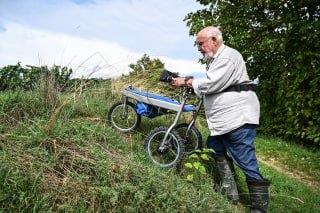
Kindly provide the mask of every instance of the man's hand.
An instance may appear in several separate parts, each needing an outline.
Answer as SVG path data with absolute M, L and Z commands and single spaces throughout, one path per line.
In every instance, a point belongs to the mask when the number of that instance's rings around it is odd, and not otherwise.
M 177 87 L 186 86 L 192 87 L 192 83 L 193 79 L 191 78 L 185 79 L 187 78 L 181 77 L 177 77 L 179 78 L 173 78 L 172 83 L 170 83 L 174 86 L 179 86 Z
M 172 83 L 170 83 L 174 86 L 179 86 L 177 87 L 181 86 L 185 86 L 185 78 L 183 77 L 177 77 L 179 78 L 174 78 L 172 79 Z

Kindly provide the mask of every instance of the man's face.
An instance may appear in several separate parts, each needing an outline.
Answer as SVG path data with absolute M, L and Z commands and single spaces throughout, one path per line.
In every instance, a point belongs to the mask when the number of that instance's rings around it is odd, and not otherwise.
M 218 49 L 218 43 L 215 37 L 211 37 L 203 36 L 200 35 L 197 37 L 196 44 L 198 48 L 198 49 L 206 59 L 212 58 Z

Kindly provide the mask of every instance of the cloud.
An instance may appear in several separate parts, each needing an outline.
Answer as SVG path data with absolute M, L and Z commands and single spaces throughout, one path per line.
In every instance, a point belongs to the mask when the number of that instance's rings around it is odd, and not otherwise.
M 80 5 L 83 4 L 94 3 L 94 1 L 92 0 L 70 0 L 73 2 Z
M 5 32 L 6 30 L 7 29 L 0 24 L 0 32 Z
M 193 38 L 188 37 L 188 29 L 182 21 L 187 13 L 199 9 L 199 4 L 193 0 L 165 0 L 161 1 L 155 0 L 67 0 L 56 1 L 26 0 L 24 1 L 0 1 L 0 67 L 20 61 L 24 64 L 41 65 L 50 65 L 54 64 L 72 67 L 75 71 L 75 77 L 86 76 L 107 78 L 129 72 L 128 65 L 137 61 L 144 54 L 161 59 L 165 64 L 166 68 L 173 71 L 189 75 L 205 69 L 196 62 L 200 55 L 193 46 Z M 33 12 L 36 7 L 38 12 Z
M 195 11 L 200 8 L 200 4 L 193 0 L 165 0 L 161 1 L 157 0 L 87 0 L 42 1 L 38 0 L 26 0 L 24 1 L 8 1 L 0 2 L 0 15 L 10 22 L 14 22 L 31 28 L 82 37 L 90 40 L 95 39 L 118 43 L 122 46 L 136 52 L 143 52 L 154 55 L 164 55 L 174 58 L 180 58 L 193 59 L 197 57 L 196 49 L 193 46 L 193 38 L 188 36 L 188 29 L 182 20 L 188 12 Z M 37 8 L 37 13 L 34 12 L 34 8 Z
M 75 72 L 73 77 L 98 77 L 107 78 L 121 75 L 123 73 L 128 73 L 130 70 L 128 66 L 131 63 L 135 63 L 145 53 L 132 51 L 114 42 L 108 42 L 98 39 L 90 39 L 42 30 L 34 29 L 14 23 L 6 23 L 6 32 L 0 32 L 0 66 L 17 63 L 19 60 L 22 64 L 39 65 L 46 65 L 50 66 L 54 64 L 71 67 Z M 163 61 L 168 69 L 177 72 L 187 75 L 205 69 L 195 61 L 188 60 L 175 59 L 165 56 L 161 56 L 149 55 L 152 57 L 156 57 Z

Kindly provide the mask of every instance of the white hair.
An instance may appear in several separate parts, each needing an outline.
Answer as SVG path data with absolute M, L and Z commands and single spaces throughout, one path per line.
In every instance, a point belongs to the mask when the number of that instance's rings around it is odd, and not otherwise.
M 215 27 L 208 27 L 208 36 L 215 37 L 219 43 L 223 43 L 223 38 L 222 33 L 219 28 Z

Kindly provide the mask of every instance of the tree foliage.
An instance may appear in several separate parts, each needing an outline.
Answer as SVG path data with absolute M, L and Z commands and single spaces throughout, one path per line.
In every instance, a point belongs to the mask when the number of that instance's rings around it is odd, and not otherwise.
M 15 65 L 10 65 L 0 68 L 0 91 L 7 90 L 31 90 L 35 88 L 39 85 L 41 79 L 45 79 L 49 77 L 54 80 L 54 87 L 59 91 L 64 91 L 67 87 L 71 85 L 70 77 L 72 73 L 72 69 L 67 67 L 62 67 L 57 65 L 53 65 L 50 69 L 46 66 L 37 67 L 37 66 L 26 65 L 26 68 L 22 67 L 20 62 Z
M 202 28 L 208 26 L 220 26 L 223 33 L 225 42 L 230 46 L 240 50 L 247 62 L 248 72 L 252 78 L 259 77 L 258 94 L 261 102 L 262 118 L 262 128 L 266 133 L 305 140 L 320 143 L 320 74 L 319 67 L 320 55 L 319 51 L 320 47 L 320 24 L 319 20 L 320 14 L 320 6 L 319 1 L 301 0 L 287 0 L 279 1 L 261 0 L 257 1 L 249 0 L 242 1 L 238 0 L 232 1 L 223 0 L 218 2 L 217 8 L 215 8 L 215 1 L 203 0 L 197 0 L 205 8 L 189 14 L 184 18 L 190 28 L 190 35 L 194 35 Z

